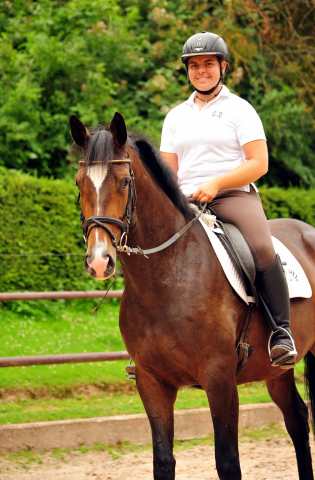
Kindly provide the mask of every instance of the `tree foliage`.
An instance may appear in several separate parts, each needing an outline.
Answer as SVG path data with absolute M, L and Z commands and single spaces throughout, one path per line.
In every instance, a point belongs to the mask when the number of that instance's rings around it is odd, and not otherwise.
M 62 177 L 67 173 L 66 154 L 71 142 L 68 126 L 69 115 L 76 114 L 87 124 L 107 123 L 117 109 L 123 114 L 129 127 L 150 134 L 158 144 L 165 113 L 188 97 L 189 89 L 180 59 L 181 46 L 190 35 L 203 30 L 214 31 L 223 35 L 230 48 L 231 58 L 227 86 L 253 104 L 262 118 L 267 135 L 272 166 L 266 180 L 269 184 L 315 186 L 315 151 L 314 136 L 315 114 L 315 66 L 314 62 L 315 0 L 215 0 L 208 2 L 200 0 L 67 0 L 4 0 L 0 6 L 0 164 L 40 175 Z

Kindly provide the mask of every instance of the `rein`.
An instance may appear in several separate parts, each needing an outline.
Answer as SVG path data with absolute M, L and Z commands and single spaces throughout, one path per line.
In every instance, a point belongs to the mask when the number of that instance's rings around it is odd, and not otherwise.
M 92 216 L 86 219 L 80 211 L 80 219 L 82 227 L 83 236 L 85 243 L 87 243 L 91 230 L 97 227 L 103 228 L 109 235 L 113 245 L 118 253 L 125 253 L 128 255 L 137 254 L 148 258 L 147 255 L 161 251 L 168 247 L 178 240 L 183 234 L 195 224 L 204 211 L 207 204 L 205 203 L 199 214 L 195 217 L 179 231 L 168 240 L 159 246 L 151 249 L 143 250 L 138 246 L 133 248 L 127 246 L 127 234 L 128 236 L 131 221 L 131 217 L 136 208 L 136 201 L 137 197 L 135 188 L 134 173 L 131 168 L 131 161 L 128 154 L 128 158 L 113 160 L 109 160 L 108 163 L 128 163 L 130 167 L 130 176 L 128 196 L 126 208 L 122 220 L 109 216 Z M 121 230 L 122 235 L 118 244 L 117 243 L 115 235 L 112 231 L 105 223 L 109 223 L 117 225 Z M 89 165 L 101 164 L 101 161 L 94 161 Z M 84 161 L 79 161 L 79 164 L 84 164 Z M 121 244 L 124 239 L 124 245 Z

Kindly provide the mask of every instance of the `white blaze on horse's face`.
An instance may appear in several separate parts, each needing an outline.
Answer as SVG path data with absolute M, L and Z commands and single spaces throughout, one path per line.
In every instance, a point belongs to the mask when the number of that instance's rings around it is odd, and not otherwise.
M 99 215 L 100 209 L 100 190 L 105 179 L 107 174 L 108 168 L 106 165 L 99 164 L 97 165 L 89 166 L 87 170 L 87 174 L 85 174 L 89 177 L 93 184 L 96 190 L 97 196 L 97 214 L 95 215 Z
M 94 278 L 98 279 L 103 280 L 107 278 L 105 273 L 109 262 L 109 256 L 104 254 L 108 248 L 106 237 L 106 235 L 100 242 L 99 237 L 99 232 L 97 228 L 95 228 L 95 242 L 92 248 L 88 253 L 88 256 L 91 261 L 88 264 L 89 269 L 93 269 L 95 273 Z M 91 181 L 95 189 L 96 193 L 96 211 L 95 215 L 100 215 L 101 206 L 100 203 L 100 194 L 101 188 L 107 175 L 108 169 L 107 165 L 97 164 L 97 165 L 88 166 L 86 175 Z

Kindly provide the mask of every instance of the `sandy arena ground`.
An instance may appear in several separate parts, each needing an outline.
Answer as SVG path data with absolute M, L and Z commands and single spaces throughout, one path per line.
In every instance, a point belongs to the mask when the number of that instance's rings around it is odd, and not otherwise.
M 83 454 L 75 452 L 65 455 L 64 459 L 51 457 L 47 454 L 40 454 L 43 464 L 33 463 L 27 465 L 26 469 L 0 457 L 0 480 L 7 480 L 152 480 L 152 453 L 147 451 L 137 454 L 131 453 L 121 456 L 117 460 L 113 460 L 111 455 L 107 452 L 90 452 Z M 298 474 L 293 445 L 285 438 L 268 438 L 259 442 L 255 441 L 240 443 L 241 466 L 244 480 L 298 480 Z M 218 479 L 214 463 L 214 448 L 209 446 L 199 446 L 175 453 L 177 462 L 176 480 L 213 480 Z

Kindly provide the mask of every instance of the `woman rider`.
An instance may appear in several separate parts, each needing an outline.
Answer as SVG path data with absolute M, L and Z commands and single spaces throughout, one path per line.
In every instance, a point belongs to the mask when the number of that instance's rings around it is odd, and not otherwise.
M 207 202 L 216 215 L 223 221 L 236 225 L 245 237 L 253 255 L 256 268 L 256 284 L 266 316 L 273 331 L 271 335 L 271 364 L 283 368 L 294 368 L 297 354 L 290 328 L 290 302 L 287 284 L 279 256 L 275 253 L 268 224 L 257 189 L 252 183 L 268 171 L 268 154 L 265 136 L 261 120 L 252 106 L 246 101 L 233 94 L 222 83 L 228 65 L 229 55 L 228 48 L 224 40 L 214 33 L 202 32 L 189 38 L 183 48 L 181 59 L 185 65 L 189 82 L 194 86 L 195 90 L 188 100 L 171 110 L 166 116 L 162 132 L 161 147 L 162 156 L 171 166 L 178 176 L 179 184 L 184 194 L 201 203 Z

